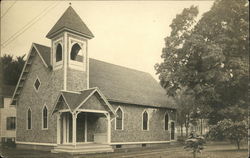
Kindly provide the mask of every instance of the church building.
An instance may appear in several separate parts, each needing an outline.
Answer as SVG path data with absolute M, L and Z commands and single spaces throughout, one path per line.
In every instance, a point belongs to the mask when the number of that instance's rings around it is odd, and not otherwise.
M 16 106 L 16 141 L 17 147 L 49 150 L 56 153 L 60 152 L 83 153 L 112 152 L 115 148 L 145 147 L 166 144 L 176 140 L 175 130 L 176 118 L 176 109 L 171 98 L 167 97 L 166 92 L 152 76 L 148 73 L 89 58 L 88 44 L 94 35 L 70 5 L 60 18 L 48 33 L 46 37 L 52 41 L 50 47 L 35 43 L 32 44 L 25 64 L 12 98 L 12 104 Z

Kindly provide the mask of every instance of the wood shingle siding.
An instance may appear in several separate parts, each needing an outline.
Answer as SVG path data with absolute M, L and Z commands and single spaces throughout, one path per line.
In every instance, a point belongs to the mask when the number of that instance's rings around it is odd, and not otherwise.
M 20 94 L 17 106 L 17 125 L 16 140 L 21 142 L 25 141 L 26 142 L 54 143 L 56 143 L 56 120 L 55 116 L 51 115 L 53 106 L 58 96 L 60 91 L 63 87 L 61 80 L 62 80 L 63 76 L 62 70 L 60 70 L 53 72 L 49 69 L 45 67 L 41 59 L 37 53 L 33 53 L 36 55 L 33 58 L 32 65 L 25 81 L 22 89 L 22 93 Z M 42 130 L 42 109 L 46 103 L 48 110 L 48 130 Z M 32 109 L 32 129 L 27 131 L 26 126 L 27 120 L 26 113 L 29 107 Z M 42 83 L 40 87 L 38 92 L 36 94 L 35 92 L 33 84 L 37 77 L 37 75 Z
M 170 141 L 170 130 L 165 130 L 164 127 L 164 118 L 166 111 L 170 113 L 170 119 L 175 121 L 175 112 L 170 112 L 172 111 L 168 109 L 156 108 L 147 108 L 140 106 L 129 105 L 117 104 L 112 104 L 112 105 L 115 109 L 120 106 L 123 110 L 124 114 L 124 119 L 123 125 L 124 123 L 124 129 L 122 130 L 115 130 L 115 123 L 114 119 L 111 123 L 112 132 L 111 135 L 111 141 L 112 143 L 121 142 L 135 142 L 166 141 Z M 149 123 L 149 130 L 142 130 L 142 114 L 145 110 L 146 109 L 148 113 Z

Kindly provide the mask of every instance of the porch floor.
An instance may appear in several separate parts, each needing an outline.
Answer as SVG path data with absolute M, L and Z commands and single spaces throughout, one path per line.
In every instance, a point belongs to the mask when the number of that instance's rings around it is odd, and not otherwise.
M 77 143 L 76 145 L 70 144 L 61 144 L 55 147 L 50 151 L 53 153 L 57 153 L 64 152 L 74 154 L 81 154 L 98 153 L 102 153 L 113 152 L 114 150 L 111 146 L 107 144 L 93 143 Z

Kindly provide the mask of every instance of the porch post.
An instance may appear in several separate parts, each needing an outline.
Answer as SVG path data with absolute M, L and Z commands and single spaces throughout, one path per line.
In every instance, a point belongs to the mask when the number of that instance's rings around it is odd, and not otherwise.
M 61 114 L 62 113 L 58 112 L 57 117 L 57 144 L 60 144 L 61 142 Z
M 84 141 L 87 142 L 87 113 L 85 113 L 85 129 L 84 127 L 85 133 L 84 131 L 85 137 L 84 135 L 85 139 Z
M 111 122 L 110 115 L 108 112 L 106 116 L 107 116 L 108 125 L 107 130 L 107 143 L 110 144 L 111 140 Z
M 67 143 L 66 142 L 66 116 L 68 115 L 63 115 L 62 120 L 63 118 L 63 144 Z
M 77 113 L 72 113 L 72 144 L 75 145 L 76 145 L 76 125 Z

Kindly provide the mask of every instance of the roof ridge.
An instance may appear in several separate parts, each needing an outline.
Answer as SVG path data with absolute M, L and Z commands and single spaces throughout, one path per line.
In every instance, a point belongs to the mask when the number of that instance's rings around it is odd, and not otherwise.
M 148 72 L 147 72 L 140 70 L 128 67 L 121 65 L 115 64 L 105 61 L 100 60 L 93 58 L 88 58 L 91 59 L 102 62 L 106 64 L 109 64 L 123 68 L 129 69 L 135 71 L 142 72 L 147 74 L 151 76 L 152 75 Z
M 49 48 L 50 50 L 51 48 L 51 47 L 41 44 L 34 42 L 32 42 L 33 44 L 38 45 Z
M 135 71 L 142 72 L 147 74 L 151 76 L 152 75 L 148 72 L 147 72 L 140 70 L 128 67 L 121 65 L 115 64 L 105 61 L 94 58 L 88 58 L 90 59 L 105 63 L 105 64 L 109 64 L 123 68 L 129 69 Z M 37 43 L 33 43 L 35 44 L 43 46 L 48 48 L 51 49 L 51 47 Z

